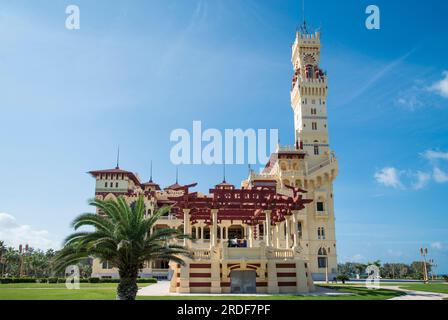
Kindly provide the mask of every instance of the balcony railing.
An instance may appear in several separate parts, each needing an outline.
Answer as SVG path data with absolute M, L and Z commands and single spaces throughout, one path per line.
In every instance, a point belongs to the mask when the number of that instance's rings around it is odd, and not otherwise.
M 195 259 L 202 260 L 210 260 L 211 252 L 209 249 L 194 249 L 193 254 Z

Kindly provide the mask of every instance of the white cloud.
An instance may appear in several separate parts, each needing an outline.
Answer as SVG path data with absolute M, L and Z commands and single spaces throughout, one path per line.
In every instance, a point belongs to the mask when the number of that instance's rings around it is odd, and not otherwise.
M 433 242 L 432 244 L 431 242 L 431 247 L 435 249 L 440 250 L 444 247 L 443 246 L 441 242 Z
M 428 173 L 420 171 L 418 171 L 415 174 L 417 181 L 414 182 L 412 186 L 414 188 L 412 189 L 418 190 L 423 189 L 429 183 L 431 179 L 431 175 Z
M 428 150 L 423 153 L 423 155 L 424 157 L 429 160 L 448 160 L 448 152 L 436 151 L 432 150 Z
M 433 176 L 434 180 L 438 183 L 444 183 L 448 182 L 448 173 L 447 173 L 443 171 L 439 168 L 438 167 L 434 167 Z
M 444 71 L 443 74 L 443 78 L 432 85 L 429 89 L 430 91 L 435 92 L 441 96 L 445 98 L 448 98 L 448 71 Z
M 396 168 L 390 167 L 386 167 L 376 172 L 374 176 L 377 182 L 386 186 L 396 188 L 402 188 L 403 186 L 400 180 L 400 172 L 398 172 Z
M 43 250 L 51 248 L 58 249 L 59 245 L 56 241 L 52 240 L 47 230 L 37 230 L 28 225 L 23 225 L 18 223 L 16 218 L 10 214 L 4 213 L 0 213 L 0 240 L 4 240 L 7 246 L 12 246 L 16 248 L 21 244 L 27 244 L 35 248 L 43 249 Z

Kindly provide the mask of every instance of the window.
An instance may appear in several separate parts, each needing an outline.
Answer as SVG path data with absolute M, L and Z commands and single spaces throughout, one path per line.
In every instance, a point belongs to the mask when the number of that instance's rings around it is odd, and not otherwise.
M 297 225 L 297 230 L 299 239 L 302 238 L 302 222 L 298 222 Z
M 108 261 L 104 261 L 102 264 L 102 269 L 111 269 L 113 268 L 112 264 Z
M 315 144 L 314 147 L 314 155 L 319 155 L 319 148 L 318 144 Z
M 325 249 L 326 248 L 320 248 L 318 251 L 318 267 L 321 268 L 326 268 L 327 266 L 327 253 Z
M 316 205 L 316 209 L 318 212 L 322 212 L 325 211 L 324 204 L 323 202 L 317 202 Z
M 318 267 L 321 268 L 326 268 L 326 259 L 328 258 L 324 257 L 318 257 Z
M 105 186 L 103 187 L 107 188 L 108 184 L 109 183 L 105 182 Z
M 318 239 L 321 240 L 325 240 L 325 231 L 324 227 L 318 227 Z
M 317 130 L 317 123 L 316 122 L 312 122 L 312 130 Z
M 118 182 L 116 182 L 115 187 L 118 188 Z

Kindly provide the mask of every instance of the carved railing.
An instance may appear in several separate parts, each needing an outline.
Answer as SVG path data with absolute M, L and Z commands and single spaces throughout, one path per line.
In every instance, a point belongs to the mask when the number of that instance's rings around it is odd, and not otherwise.
M 268 251 L 268 258 L 279 259 L 294 259 L 294 254 L 293 250 L 285 249 L 272 249 Z
M 198 260 L 210 260 L 211 255 L 211 251 L 208 249 L 194 249 L 193 252 L 194 258 Z

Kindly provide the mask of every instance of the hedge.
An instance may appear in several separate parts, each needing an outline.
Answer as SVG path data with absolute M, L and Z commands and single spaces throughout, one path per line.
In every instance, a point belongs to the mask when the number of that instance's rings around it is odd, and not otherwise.
M 36 278 L 24 277 L 6 277 L 4 278 L 0 278 L 0 283 L 4 284 L 13 283 L 36 283 L 37 279 Z
M 65 283 L 67 278 L 59 278 L 55 277 L 45 278 L 18 277 L 6 277 L 4 278 L 0 278 L 0 284 L 19 283 L 50 283 L 48 284 Z M 119 283 L 121 279 L 115 278 L 101 278 L 93 277 L 91 278 L 81 278 L 79 283 Z M 138 278 L 137 281 L 139 283 L 157 283 L 157 279 L 153 278 Z

